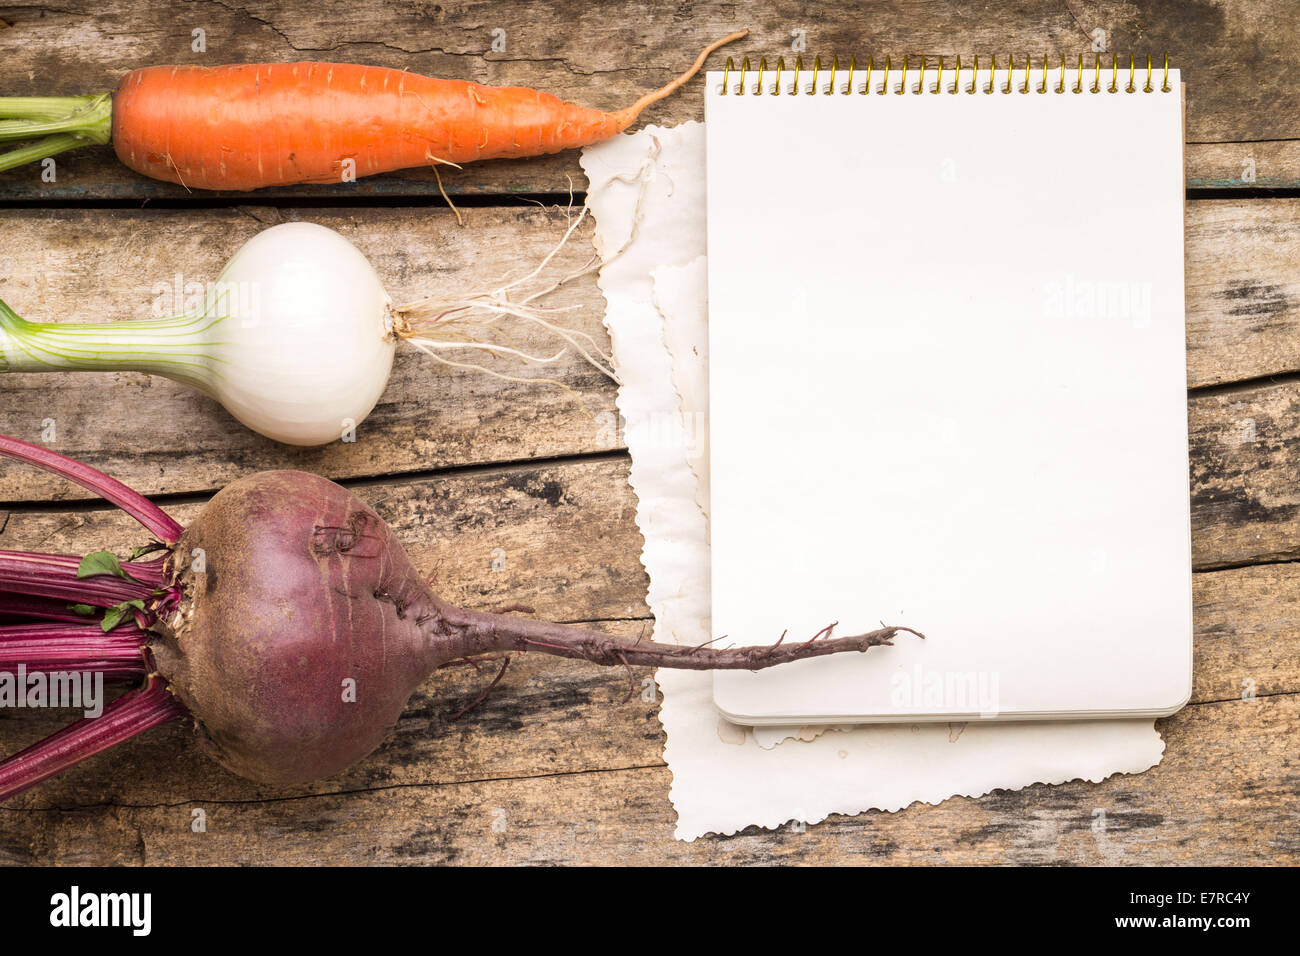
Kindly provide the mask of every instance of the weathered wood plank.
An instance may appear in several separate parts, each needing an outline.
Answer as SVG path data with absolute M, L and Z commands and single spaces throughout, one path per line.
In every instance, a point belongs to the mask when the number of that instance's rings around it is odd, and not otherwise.
M 1300 689 L 1300 563 L 1285 563 L 1194 574 L 1193 580 L 1194 622 L 1195 629 L 1192 703 L 1202 703 L 1240 700 L 1253 694 L 1257 696 L 1297 693 Z
M 282 852 L 282 861 L 431 862 L 447 852 L 468 860 L 583 859 L 674 859 L 695 852 L 673 844 L 656 704 L 643 696 L 646 669 L 635 668 L 630 703 L 626 673 L 533 655 L 517 657 L 496 693 L 457 722 L 448 716 L 476 696 L 486 677 L 455 669 L 434 676 L 417 694 L 391 739 L 371 758 L 337 778 L 298 788 L 265 788 L 228 775 L 202 756 L 179 728 L 161 730 L 73 770 L 0 808 L 0 862 L 252 861 Z M 1276 828 L 1275 792 L 1291 779 L 1300 715 L 1289 702 L 1300 696 L 1300 563 L 1196 574 L 1195 705 L 1168 723 L 1168 764 L 1150 787 L 1137 778 L 1113 791 L 1075 784 L 910 810 L 896 817 L 873 815 L 809 830 L 818 837 L 807 844 L 789 842 L 793 834 L 748 834 L 712 847 L 739 860 L 873 858 L 921 862 L 923 846 L 946 859 L 1042 860 L 1049 851 L 1083 863 L 1104 858 L 1103 851 L 1133 861 L 1150 851 L 1165 860 L 1190 841 L 1210 859 L 1228 853 L 1248 827 Z M 357 489 L 394 527 L 419 567 L 433 569 L 442 594 L 474 607 L 532 604 L 541 616 L 568 620 L 629 618 L 602 626 L 633 634 L 646 627 L 645 587 L 624 460 L 521 466 L 427 479 L 364 484 Z M 136 541 L 133 524 L 113 511 L 92 510 L 73 513 L 23 512 L 1 517 L 0 547 L 82 551 Z M 1213 813 L 1192 814 L 1206 780 L 1233 774 L 1241 813 L 1231 833 L 1221 838 Z M 61 726 L 69 716 L 57 713 L 0 713 L 0 753 L 7 753 Z M 480 823 L 506 807 L 511 843 L 478 844 Z M 206 842 L 190 839 L 187 822 L 194 807 L 205 808 L 212 823 Z M 1088 826 L 1095 807 L 1106 809 L 1113 828 L 1102 845 Z M 363 847 L 350 833 L 371 827 L 393 834 L 391 842 Z M 256 844 L 271 832 L 284 834 L 282 847 L 259 850 Z M 1156 798 L 1177 805 L 1177 813 L 1146 808 Z M 491 570 L 496 547 L 504 551 L 506 571 Z M 179 520 L 188 520 L 200 505 L 172 508 Z M 1253 809 L 1241 801 L 1245 792 L 1263 801 Z M 999 829 L 1015 834 L 998 847 Z M 1248 688 L 1260 699 L 1240 700 Z
M 804 832 L 753 832 L 686 845 L 674 843 L 655 702 L 626 694 L 626 674 L 533 656 L 516 659 L 495 695 L 455 723 L 447 716 L 475 697 L 484 678 L 452 669 L 428 681 L 383 749 L 346 775 L 296 790 L 273 792 L 227 775 L 201 756 L 178 728 L 155 732 L 0 808 L 0 863 L 466 862 L 1299 862 L 1297 743 L 1300 724 L 1300 553 L 1293 466 L 1297 443 L 1297 201 L 1193 202 L 1187 212 L 1189 385 L 1206 386 L 1292 373 L 1278 384 L 1224 389 L 1191 397 L 1195 564 L 1218 571 L 1196 574 L 1195 704 L 1164 723 L 1169 748 L 1164 764 L 1147 774 L 833 820 Z M 1043 0 L 977 11 L 910 0 L 863 10 L 785 0 L 757 9 L 710 1 L 662 12 L 634 1 L 566 11 L 544 1 L 439 5 L 326 0 L 313 4 L 109 0 L 105 4 L 15 5 L 0 10 L 6 93 L 78 92 L 106 86 L 142 63 L 341 59 L 541 88 L 600 107 L 620 106 L 675 72 L 703 42 L 742 24 L 756 29 L 740 52 L 788 50 L 792 29 L 807 29 L 808 51 L 1068 52 L 1086 49 L 1093 26 L 1107 30 L 1110 49 L 1169 49 L 1188 77 L 1188 185 L 1193 188 L 1300 187 L 1300 87 L 1294 80 L 1300 10 L 1286 0 L 1247 5 L 1060 4 Z M 201 496 L 242 474 L 268 467 L 300 467 L 347 479 L 592 453 L 612 446 L 608 430 L 548 392 L 433 368 L 412 356 L 398 363 L 389 392 L 354 444 L 301 453 L 260 441 L 204 400 L 145 376 L 0 377 L 0 431 L 34 437 L 52 414 L 64 449 L 154 492 Z M 438 283 L 497 276 L 550 247 L 560 219 L 534 210 L 470 209 L 471 227 L 458 231 L 444 210 L 7 211 L 0 294 L 34 318 L 150 306 L 157 281 L 211 278 L 239 242 L 282 213 L 335 225 L 369 254 L 399 299 Z M 448 597 L 476 607 L 531 603 L 539 614 L 636 634 L 648 614 L 625 460 L 612 456 L 568 464 L 489 468 L 360 484 Z M 34 169 L 0 175 L 0 200 L 192 198 L 182 189 L 139 179 L 98 149 L 60 159 L 56 183 L 42 183 Z M 99 508 L 0 511 L 0 546 L 86 550 L 138 541 L 131 522 Z M 450 171 L 443 178 L 454 196 L 561 191 L 584 183 L 573 154 Z M 432 173 L 420 169 L 337 187 L 302 187 L 270 195 L 436 196 Z M 0 501 L 47 501 L 68 495 L 63 484 L 0 464 Z M 0 754 L 63 725 L 67 715 L 0 712 Z M 588 280 L 560 297 L 583 330 L 601 335 L 599 294 Z M 574 362 L 557 376 L 583 389 L 596 413 L 612 410 L 612 390 Z M 666 123 L 701 117 L 698 83 L 646 116 Z M 208 31 L 205 58 L 188 50 L 194 27 Z M 486 53 L 494 27 L 506 30 L 506 53 Z M 207 809 L 208 834 L 189 831 L 194 807 Z M 586 259 L 585 240 L 562 256 L 566 268 Z M 504 550 L 506 572 L 491 570 L 495 549 Z M 171 508 L 184 521 L 198 504 Z
M 1299 184 L 1295 170 L 1300 169 L 1300 140 L 1211 143 L 1188 143 L 1185 148 L 1186 186 L 1191 190 L 1255 188 L 1260 189 L 1295 189 Z
M 269 441 L 243 427 L 213 401 L 163 379 L 136 373 L 0 374 L 0 433 L 39 442 L 52 419 L 56 438 L 48 445 L 112 473 L 146 493 L 211 491 L 244 474 L 271 468 L 298 468 L 339 478 L 568 455 L 614 448 L 613 384 L 572 353 L 554 365 L 521 372 L 562 381 L 582 396 L 586 410 L 556 385 L 511 383 L 479 372 L 448 368 L 403 344 L 381 402 L 357 430 L 355 443 L 337 442 L 320 449 L 299 449 Z M 444 210 L 305 210 L 286 214 L 267 208 L 190 211 L 3 211 L 0 220 L 16 240 L 0 253 L 0 297 L 32 321 L 137 318 L 184 311 L 176 288 L 211 282 L 241 243 L 280 219 L 303 218 L 338 229 L 367 255 L 398 304 L 426 295 L 472 292 L 531 270 L 559 241 L 567 225 L 562 212 L 527 206 L 515 209 L 468 209 L 464 229 Z M 589 275 L 543 299 L 544 305 L 568 309 L 556 321 L 592 335 L 608 349 L 601 294 Z M 88 497 L 84 491 L 49 475 L 0 465 L 0 501 Z M 553 261 L 547 275 L 556 279 L 583 266 L 591 257 L 590 230 L 583 227 Z M 533 325 L 520 322 L 508 341 L 535 354 L 552 354 L 565 343 Z
M 1194 388 L 1300 370 L 1300 269 L 1300 199 L 1279 199 L 1221 202 L 1188 202 L 1185 220 L 1185 264 L 1188 382 Z
M 477 373 L 447 369 L 403 347 L 387 392 L 352 444 L 338 442 L 319 450 L 291 449 L 253 435 L 212 402 L 162 379 L 135 374 L 53 374 L 0 376 L 0 432 L 38 442 L 47 418 L 56 420 L 55 448 L 111 473 L 147 493 L 206 493 L 257 469 L 296 467 L 344 478 L 585 453 L 615 447 L 612 385 L 572 355 L 556 368 L 556 378 L 581 391 L 591 413 L 585 412 L 554 387 L 517 385 Z M 557 240 L 564 223 L 560 213 L 529 206 L 518 209 L 469 209 L 463 230 L 444 209 L 282 210 L 266 207 L 195 211 L 0 211 L 9 244 L 0 253 L 0 295 L 20 313 L 34 319 L 125 318 L 150 314 L 162 286 L 212 280 L 241 242 L 280 218 L 304 219 L 338 228 L 369 256 L 394 296 L 403 301 L 432 289 L 478 288 L 541 258 Z M 1293 264 L 1300 256 L 1300 200 L 1191 202 L 1187 217 L 1188 377 L 1193 387 L 1300 370 L 1300 281 Z M 85 498 L 88 493 L 40 473 L 0 463 L 0 501 Z M 547 303 L 573 307 L 564 321 L 607 342 L 602 323 L 605 302 L 590 275 L 557 292 Z M 590 254 L 589 233 L 583 232 L 557 257 L 556 274 L 582 265 Z M 519 340 L 526 348 L 544 350 L 552 339 L 522 327 Z M 1194 426 L 1218 435 L 1224 423 L 1194 414 Z
M 1193 563 L 1200 569 L 1300 558 L 1300 486 L 1297 482 L 1296 460 L 1300 450 L 1300 382 L 1289 380 L 1278 384 L 1243 387 L 1193 396 L 1190 405 L 1193 542 Z
M 532 778 L 482 780 L 253 803 L 179 799 L 156 805 L 36 811 L 0 809 L 0 860 L 15 863 L 221 864 L 528 863 L 661 864 L 665 863 L 1174 864 L 1279 864 L 1300 862 L 1300 830 L 1293 807 L 1300 784 L 1300 697 L 1290 696 L 1191 707 L 1163 723 L 1169 747 L 1161 765 L 1141 775 L 1113 777 L 1098 785 L 1079 782 L 913 806 L 899 813 L 838 817 L 800 832 L 747 830 L 730 838 L 710 837 L 687 844 L 673 841 L 668 770 L 660 766 Z M 193 810 L 206 811 L 207 832 L 192 833 Z
M 1187 83 L 1188 180 L 1191 186 L 1300 186 L 1300 92 L 1291 67 L 1300 52 L 1300 14 L 1291 0 L 1222 4 L 1134 4 L 1111 0 L 1071 7 L 1049 0 L 971 7 L 911 0 L 866 6 L 784 0 L 760 5 L 711 0 L 667 8 L 635 0 L 589 6 L 534 0 L 508 4 L 478 2 L 434 4 L 339 0 L 297 5 L 255 0 L 240 4 L 178 0 L 78 0 L 54 8 L 28 1 L 4 7 L 0 54 L 6 64 L 5 92 L 15 95 L 68 94 L 110 89 L 127 70 L 149 64 L 324 60 L 360 62 L 488 83 L 539 87 L 571 100 L 607 109 L 625 105 L 682 69 L 705 42 L 744 26 L 752 31 L 735 53 L 793 54 L 792 43 L 801 35 L 809 53 L 1016 54 L 1090 56 L 1096 30 L 1104 31 L 1107 50 L 1172 55 Z M 0 199 L 188 197 L 180 186 L 149 182 L 117 165 L 106 148 L 60 158 L 56 183 L 42 183 L 38 170 L 21 170 L 0 176 Z M 492 163 L 443 176 L 452 193 L 554 192 L 584 181 L 573 154 L 535 161 Z M 296 187 L 273 195 L 437 195 L 437 187 L 429 171 L 411 171 L 335 187 Z M 645 114 L 648 122 L 670 123 L 702 117 L 702 91 L 699 82 Z M 1242 161 L 1258 153 L 1256 183 L 1242 180 Z M 204 30 L 205 52 L 194 52 L 193 30 Z M 505 51 L 493 51 L 494 30 L 504 31 Z

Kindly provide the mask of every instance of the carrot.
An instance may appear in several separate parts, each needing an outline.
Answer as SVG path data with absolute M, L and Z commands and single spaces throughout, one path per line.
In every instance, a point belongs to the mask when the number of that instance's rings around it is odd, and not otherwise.
M 120 161 L 139 173 L 194 189 L 244 190 L 293 184 L 334 182 L 421 165 L 456 165 L 484 159 L 536 156 L 588 145 L 628 129 L 646 107 L 672 93 L 699 71 L 710 52 L 748 33 L 740 30 L 708 46 L 684 74 L 626 108 L 607 113 L 573 104 L 541 91 L 426 77 L 388 68 L 309 62 L 208 67 L 162 66 L 138 69 L 123 77 L 109 103 L 107 97 L 0 99 L 0 141 L 17 139 L 23 131 L 45 136 L 46 151 L 32 145 L 0 156 L 0 170 L 89 142 L 111 142 Z

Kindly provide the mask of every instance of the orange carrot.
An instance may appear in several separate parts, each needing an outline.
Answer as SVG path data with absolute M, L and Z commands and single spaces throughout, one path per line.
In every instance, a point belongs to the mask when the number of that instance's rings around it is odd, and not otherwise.
M 431 78 L 387 68 L 309 62 L 211 67 L 163 66 L 134 70 L 121 80 L 111 102 L 111 141 L 119 159 L 136 172 L 196 189 L 244 190 L 302 183 L 329 183 L 421 165 L 460 164 L 483 159 L 540 155 L 588 145 L 628 129 L 646 107 L 673 92 L 696 73 L 713 50 L 746 34 L 741 30 L 708 46 L 685 74 L 628 107 L 610 113 L 579 106 L 537 90 Z M 88 141 L 105 142 L 106 104 L 101 97 L 80 104 L 80 127 L 25 113 L 59 150 L 72 147 L 62 141 L 79 133 Z M 0 170 L 15 165 L 0 158 Z

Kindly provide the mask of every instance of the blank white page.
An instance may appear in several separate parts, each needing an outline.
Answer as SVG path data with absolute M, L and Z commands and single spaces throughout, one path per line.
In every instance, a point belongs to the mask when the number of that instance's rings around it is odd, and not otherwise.
M 1112 94 L 1110 68 L 1078 75 L 1032 72 L 981 71 L 973 95 L 969 68 L 955 94 L 950 66 L 937 93 L 932 66 L 919 93 L 914 63 L 904 93 L 810 93 L 811 70 L 800 74 L 801 92 L 772 94 L 774 73 L 746 76 L 747 95 L 736 95 L 739 74 L 710 73 L 707 93 L 709 323 L 713 633 L 725 644 L 806 639 L 833 621 L 842 636 L 900 623 L 925 632 L 864 654 L 838 655 L 765 671 L 717 674 L 714 697 L 722 713 L 748 723 L 1164 714 L 1185 704 L 1191 685 L 1191 570 L 1184 330 L 1182 112 L 1180 76 L 1156 68 L 1149 93 L 1143 64 L 1130 94 L 1126 65 Z

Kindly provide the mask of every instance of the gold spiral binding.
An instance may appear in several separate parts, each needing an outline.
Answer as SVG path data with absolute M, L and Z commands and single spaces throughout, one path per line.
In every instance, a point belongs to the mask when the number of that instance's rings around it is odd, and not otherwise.
M 974 94 L 1049 93 L 1049 75 L 1058 72 L 1050 91 L 1063 95 L 1067 89 L 1067 56 L 1061 53 L 1059 66 L 1049 66 L 1049 56 L 1043 55 L 1040 81 L 1036 89 L 1030 85 L 1034 59 L 1027 53 L 1023 68 L 1016 67 L 1014 54 L 1007 57 L 1005 82 L 998 83 L 997 54 L 990 54 L 987 83 L 981 83 L 980 56 L 973 54 L 968 85 L 962 86 L 963 57 L 956 54 L 951 86 L 945 86 L 946 56 L 938 56 L 938 65 L 933 68 L 928 56 L 920 55 L 919 72 L 912 67 L 910 54 L 905 54 L 897 85 L 891 84 L 892 58 L 886 54 L 878 91 L 872 88 L 876 69 L 873 56 L 868 55 L 861 89 L 857 85 L 857 56 L 850 56 L 847 77 L 843 78 L 838 54 L 830 56 L 829 75 L 824 86 L 820 80 L 827 69 L 822 56 L 814 56 L 810 88 L 802 90 L 800 80 L 805 68 L 802 56 L 796 56 L 789 88 L 782 82 L 788 69 L 783 55 L 776 58 L 775 76 L 770 86 L 766 81 L 770 68 L 767 56 L 758 58 L 757 75 L 752 91 L 747 84 L 756 69 L 750 56 L 725 59 L 720 95 L 809 95 L 890 94 Z M 1092 84 L 1084 86 L 1084 54 L 1076 56 L 1076 78 L 1068 88 L 1074 94 L 1157 92 L 1169 93 L 1170 54 L 1163 53 L 1161 84 L 1155 85 L 1157 64 L 1152 53 L 1146 53 L 1146 80 L 1139 86 L 1137 79 L 1140 68 L 1135 54 L 1128 54 L 1128 79 L 1122 87 L 1119 81 L 1120 55 L 1111 53 L 1109 85 L 1101 84 L 1105 61 L 1099 52 L 1094 59 Z M 1023 80 L 1017 85 L 1015 72 L 1023 69 Z M 927 73 L 934 71 L 934 83 L 927 83 Z M 909 74 L 916 72 L 915 82 L 909 82 Z

